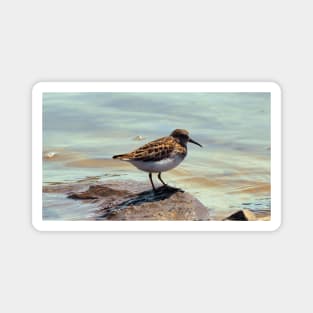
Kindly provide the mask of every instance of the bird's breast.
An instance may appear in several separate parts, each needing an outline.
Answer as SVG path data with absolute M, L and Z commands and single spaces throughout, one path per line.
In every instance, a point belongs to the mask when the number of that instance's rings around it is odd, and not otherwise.
M 186 155 L 183 155 L 179 154 L 174 156 L 160 160 L 156 161 L 150 161 L 130 160 L 130 161 L 134 166 L 141 170 L 148 172 L 162 172 L 170 170 L 174 168 L 180 164 L 184 159 Z

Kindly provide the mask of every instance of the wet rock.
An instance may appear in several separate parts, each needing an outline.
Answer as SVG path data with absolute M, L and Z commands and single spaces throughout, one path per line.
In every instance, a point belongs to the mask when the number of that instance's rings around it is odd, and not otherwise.
M 91 185 L 88 190 L 81 192 L 74 192 L 69 194 L 68 197 L 74 199 L 98 199 L 115 197 L 124 197 L 128 195 L 130 193 L 126 190 L 119 190 L 111 188 L 106 186 L 100 185 Z
M 95 214 L 95 219 L 99 220 L 103 219 L 110 220 L 209 220 L 209 210 L 200 202 L 190 194 L 180 189 L 167 186 L 160 187 L 155 192 L 145 184 L 126 182 L 111 182 L 106 184 L 93 185 L 83 191 L 69 193 L 67 197 L 78 200 L 98 202 L 99 209 Z
M 244 221 L 256 221 L 257 219 L 256 215 L 251 211 L 247 209 L 243 209 L 236 212 L 225 218 L 224 220 Z

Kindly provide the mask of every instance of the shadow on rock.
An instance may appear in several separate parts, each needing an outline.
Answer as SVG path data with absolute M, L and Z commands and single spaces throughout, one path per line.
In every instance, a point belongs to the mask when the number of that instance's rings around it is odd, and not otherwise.
M 147 190 L 134 194 L 127 199 L 118 203 L 117 205 L 109 207 L 104 206 L 99 212 L 98 220 L 104 219 L 109 220 L 209 220 L 209 211 L 206 207 L 190 194 L 183 191 L 183 190 L 167 186 L 163 186 L 155 191 L 151 190 Z
M 209 210 L 200 202 L 190 194 L 180 189 L 168 186 L 163 186 L 154 191 L 149 188 L 149 185 L 131 181 L 125 181 L 123 182 L 111 182 L 109 183 L 89 186 L 87 190 L 83 191 L 67 193 L 69 198 L 86 202 L 96 203 L 99 208 L 95 213 L 93 219 L 100 220 L 209 220 Z
M 119 204 L 116 208 L 117 209 L 123 207 L 125 207 L 135 205 L 140 205 L 144 203 L 146 203 L 164 200 L 169 198 L 174 194 L 178 192 L 184 193 L 184 191 L 180 189 L 168 186 L 162 186 L 155 191 L 151 190 L 151 191 L 147 190 L 135 195 L 136 196 Z

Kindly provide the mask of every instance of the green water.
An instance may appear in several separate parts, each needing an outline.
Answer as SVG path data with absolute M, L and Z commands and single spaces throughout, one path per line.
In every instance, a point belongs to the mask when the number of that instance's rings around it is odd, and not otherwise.
M 163 174 L 164 179 L 170 184 L 178 186 L 191 193 L 218 215 L 222 211 L 230 211 L 235 208 L 247 207 L 256 210 L 270 210 L 270 193 L 268 187 L 270 183 L 270 93 L 45 93 L 43 97 L 43 137 L 44 153 L 53 152 L 67 155 L 56 162 L 53 158 L 44 160 L 43 183 L 71 181 L 94 175 L 100 176 L 101 180 L 112 179 L 111 175 L 119 174 L 119 179 L 131 179 L 144 181 L 148 179 L 146 173 L 133 169 L 102 167 L 67 166 L 74 160 L 84 159 L 88 160 L 111 159 L 112 155 L 128 152 L 154 139 L 168 135 L 174 128 L 183 128 L 188 130 L 192 138 L 203 145 L 203 149 L 190 143 L 187 158 L 178 168 L 179 172 L 168 172 Z M 58 196 L 55 200 L 44 196 L 43 210 L 46 218 L 63 219 Z M 133 140 L 137 136 L 141 136 L 145 139 L 140 141 Z M 59 209 L 57 217 L 54 210 L 57 205 Z M 84 218 L 84 209 L 80 217 Z

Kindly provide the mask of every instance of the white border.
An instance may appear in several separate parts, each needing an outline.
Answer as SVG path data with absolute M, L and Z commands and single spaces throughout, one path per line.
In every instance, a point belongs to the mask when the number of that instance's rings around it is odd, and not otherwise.
M 281 90 L 279 85 L 273 82 L 41 82 L 34 85 L 32 92 L 32 224 L 38 231 L 273 231 L 278 229 L 281 223 Z M 241 221 L 46 221 L 42 220 L 42 96 L 44 92 L 271 92 L 271 221 L 253 221 L 249 222 Z

